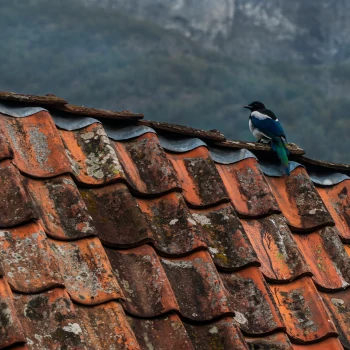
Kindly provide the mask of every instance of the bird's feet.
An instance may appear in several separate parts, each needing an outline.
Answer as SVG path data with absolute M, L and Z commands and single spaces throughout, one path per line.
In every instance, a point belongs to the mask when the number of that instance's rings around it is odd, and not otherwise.
M 261 138 L 258 142 L 263 144 L 267 144 L 270 143 L 271 140 L 267 138 Z

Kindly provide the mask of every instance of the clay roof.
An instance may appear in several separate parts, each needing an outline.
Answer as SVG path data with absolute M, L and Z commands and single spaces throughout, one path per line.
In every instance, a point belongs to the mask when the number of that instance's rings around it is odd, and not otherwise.
M 350 169 L 348 165 L 319 162 L 308 159 L 296 145 L 290 145 L 293 170 L 290 177 L 282 176 L 269 146 L 228 140 L 218 131 L 208 132 L 174 125 L 140 120 L 142 115 L 129 112 L 111 112 L 73 106 L 54 96 L 28 96 L 0 92 L 0 348 L 21 349 L 275 349 L 350 349 Z

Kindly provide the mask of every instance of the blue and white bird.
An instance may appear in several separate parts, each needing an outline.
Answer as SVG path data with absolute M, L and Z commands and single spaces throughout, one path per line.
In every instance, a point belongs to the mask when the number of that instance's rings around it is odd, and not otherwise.
M 275 151 L 283 166 L 286 174 L 289 176 L 290 174 L 289 163 L 288 157 L 289 151 L 286 146 L 286 138 L 285 133 L 281 124 L 275 115 L 271 110 L 265 108 L 264 104 L 258 101 L 255 101 L 243 107 L 251 111 L 249 118 L 249 127 L 255 138 L 260 142 L 266 143 L 271 141 L 271 148 Z

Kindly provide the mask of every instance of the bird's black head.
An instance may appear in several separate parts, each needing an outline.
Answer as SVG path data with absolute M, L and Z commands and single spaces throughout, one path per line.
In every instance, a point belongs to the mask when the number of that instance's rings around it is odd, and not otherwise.
M 265 109 L 265 108 L 264 104 L 258 101 L 255 101 L 253 102 L 248 105 L 244 106 L 244 108 L 246 108 L 252 111 L 258 111 L 264 109 Z

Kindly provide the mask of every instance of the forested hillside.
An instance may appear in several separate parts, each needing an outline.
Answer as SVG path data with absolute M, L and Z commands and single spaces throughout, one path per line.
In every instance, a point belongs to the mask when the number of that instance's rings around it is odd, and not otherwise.
M 261 100 L 276 112 L 283 124 L 291 142 L 296 142 L 307 151 L 308 156 L 331 161 L 350 163 L 349 148 L 350 119 L 347 114 L 350 109 L 350 99 L 347 93 L 350 83 L 350 63 L 327 65 L 293 64 L 287 61 L 270 62 L 263 65 L 242 57 L 239 51 L 228 55 L 212 50 L 205 49 L 175 31 L 165 30 L 153 22 L 134 19 L 115 10 L 93 6 L 85 7 L 80 1 L 64 0 L 48 2 L 44 0 L 14 0 L 3 4 L 0 14 L 1 47 L 0 56 L 0 90 L 37 94 L 53 93 L 76 104 L 119 110 L 125 109 L 145 113 L 147 119 L 179 123 L 207 129 L 218 129 L 231 139 L 254 140 L 248 129 L 248 114 L 241 106 L 256 99 Z

